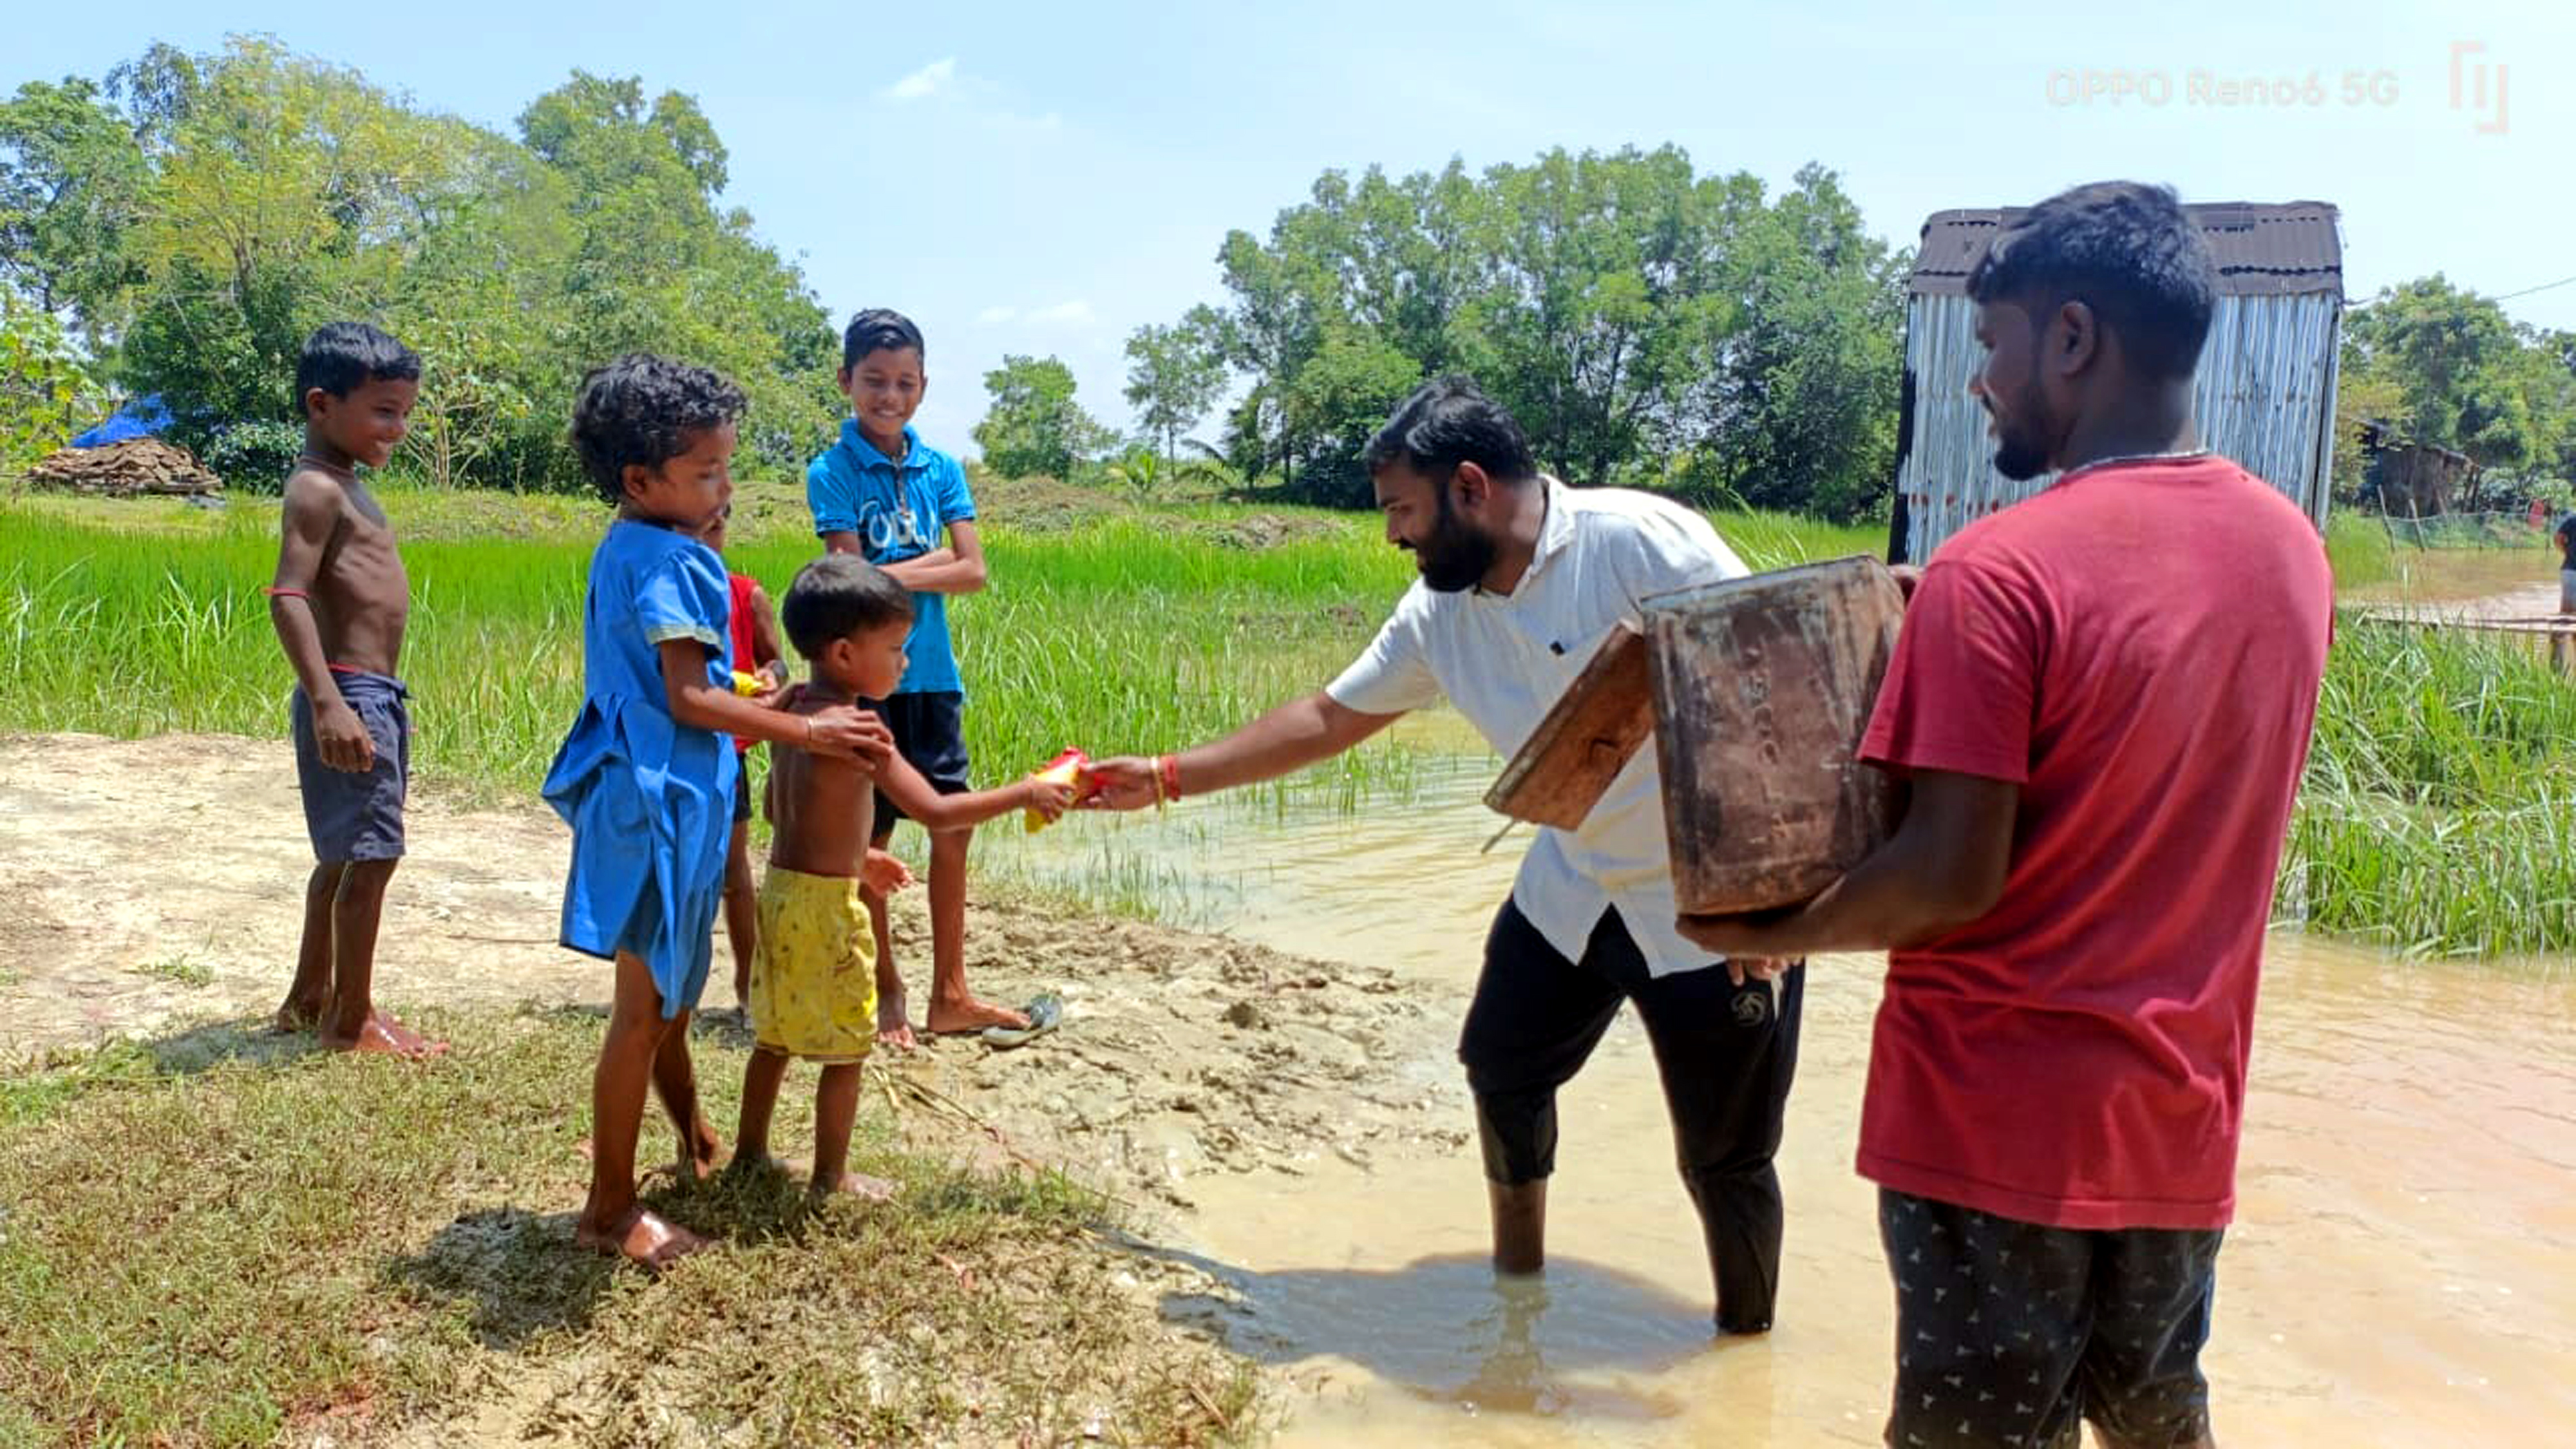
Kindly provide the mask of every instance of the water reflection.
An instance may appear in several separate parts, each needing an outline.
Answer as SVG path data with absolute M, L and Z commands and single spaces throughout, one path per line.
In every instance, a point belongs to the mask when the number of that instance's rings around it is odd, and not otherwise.
M 1254 1270 L 1183 1252 L 1160 1254 L 1196 1267 L 1226 1286 L 1228 1296 L 1171 1293 L 1161 1305 L 1168 1318 L 1218 1330 L 1234 1350 L 1265 1364 L 1287 1366 L 1326 1356 L 1357 1364 L 1373 1377 L 1426 1401 L 1473 1413 L 1645 1420 L 1669 1418 L 1682 1408 L 1672 1393 L 1638 1385 L 1635 1376 L 1656 1374 L 1711 1347 L 1712 1331 L 1705 1307 L 1620 1268 L 1574 1258 L 1553 1258 L 1543 1278 L 1501 1278 L 1482 1254 L 1429 1255 L 1389 1270 L 1307 1268 Z

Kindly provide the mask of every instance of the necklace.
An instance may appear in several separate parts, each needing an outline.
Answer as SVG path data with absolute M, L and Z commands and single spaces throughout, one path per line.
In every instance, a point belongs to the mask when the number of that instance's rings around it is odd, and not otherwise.
M 354 480 L 356 476 L 354 467 L 335 463 L 330 460 L 306 451 L 298 451 L 297 461 L 310 463 L 336 476 Z
M 2207 446 L 2187 449 L 2119 455 L 2091 460 L 2059 475 L 2060 482 L 2082 473 L 2119 464 L 2151 461 L 2184 460 L 2208 456 L 2211 451 Z

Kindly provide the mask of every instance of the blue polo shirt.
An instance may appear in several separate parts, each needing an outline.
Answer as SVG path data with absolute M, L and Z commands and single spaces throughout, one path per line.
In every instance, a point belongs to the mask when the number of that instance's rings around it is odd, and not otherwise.
M 854 420 L 844 420 L 837 443 L 810 462 L 807 474 L 808 501 L 817 535 L 846 531 L 857 534 L 865 560 L 881 566 L 921 556 L 939 548 L 948 525 L 977 516 L 963 468 L 954 458 L 921 442 L 912 427 L 905 427 L 906 453 L 901 464 L 890 460 L 862 435 Z M 915 592 L 915 622 L 907 642 L 909 663 L 897 693 L 961 692 L 962 687 L 946 617 L 946 595 Z

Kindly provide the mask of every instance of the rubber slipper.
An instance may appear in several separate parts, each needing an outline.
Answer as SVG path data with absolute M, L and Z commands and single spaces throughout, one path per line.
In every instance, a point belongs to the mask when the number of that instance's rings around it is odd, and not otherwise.
M 988 1046 L 998 1049 L 1016 1048 L 1056 1028 L 1062 1020 L 1063 1003 L 1055 993 L 1041 993 L 1022 1008 L 1030 1023 L 1026 1028 L 986 1027 L 980 1037 Z

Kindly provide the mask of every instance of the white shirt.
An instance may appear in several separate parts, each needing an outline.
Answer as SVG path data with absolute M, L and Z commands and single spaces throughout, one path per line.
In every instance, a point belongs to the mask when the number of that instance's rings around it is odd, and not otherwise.
M 1644 598 L 1748 572 L 1704 517 L 1660 497 L 1622 489 L 1574 489 L 1544 477 L 1546 513 L 1534 556 L 1510 594 L 1435 592 L 1417 578 L 1364 654 L 1326 688 L 1334 701 L 1363 713 L 1394 714 L 1429 706 L 1444 694 L 1503 757 L 1514 755 L 1620 619 L 1637 617 Z M 1604 909 L 1614 906 L 1656 976 L 1715 965 L 1709 953 L 1680 937 L 1655 749 L 1640 747 L 1576 831 L 1542 827 L 1516 877 L 1512 900 L 1556 950 L 1579 961 Z

